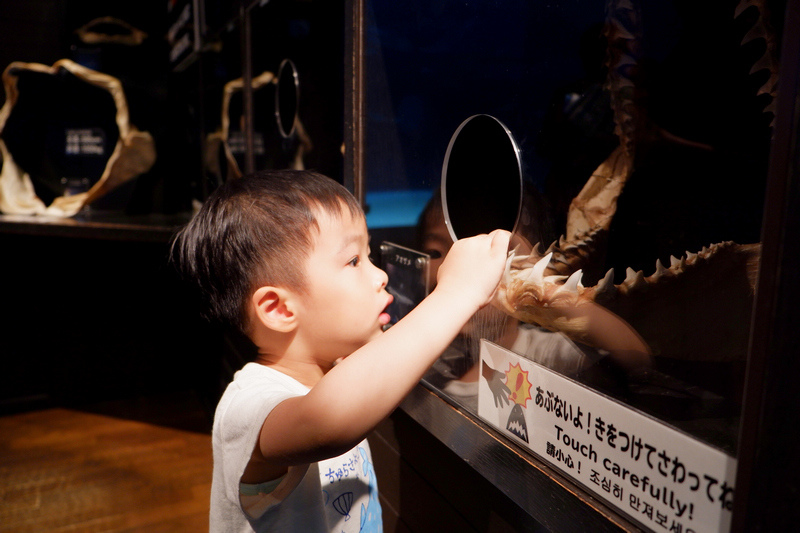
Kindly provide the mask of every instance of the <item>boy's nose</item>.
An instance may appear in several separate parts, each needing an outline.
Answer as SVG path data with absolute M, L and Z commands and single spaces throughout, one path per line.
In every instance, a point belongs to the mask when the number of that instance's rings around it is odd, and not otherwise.
M 388 283 L 388 276 L 386 272 L 376 266 L 375 268 L 377 272 L 376 279 L 376 286 L 379 291 L 383 289 Z

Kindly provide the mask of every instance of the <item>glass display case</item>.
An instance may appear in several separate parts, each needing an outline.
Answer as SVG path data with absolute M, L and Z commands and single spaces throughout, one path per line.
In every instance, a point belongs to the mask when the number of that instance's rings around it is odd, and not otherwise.
M 293 0 L 221 2 L 206 0 L 199 2 L 202 44 L 193 64 L 200 87 L 199 105 L 203 132 L 203 174 L 195 185 L 194 195 L 200 201 L 222 182 L 249 172 L 268 169 L 311 168 L 342 182 L 343 5 L 339 2 L 315 3 Z
M 498 226 L 513 231 L 517 242 L 496 305 L 477 314 L 425 377 L 422 388 L 456 409 L 438 419 L 436 401 L 420 390 L 413 393 L 406 410 L 467 461 L 476 458 L 431 421 L 472 427 L 494 445 L 498 436 L 513 456 L 523 449 L 527 472 L 509 477 L 498 476 L 495 461 L 477 461 L 481 473 L 547 527 L 563 528 L 552 507 L 532 500 L 523 490 L 567 492 L 565 507 L 571 511 L 589 505 L 607 522 L 652 530 L 725 531 L 766 520 L 743 503 L 761 498 L 751 487 L 765 420 L 761 401 L 782 388 L 762 373 L 784 357 L 774 339 L 776 315 L 757 312 L 774 304 L 786 254 L 786 210 L 793 188 L 797 28 L 795 3 L 742 1 L 738 3 L 690 4 L 671 2 L 454 2 L 396 3 L 379 0 L 352 0 L 348 58 L 345 181 L 364 202 L 372 235 L 426 255 L 431 273 L 418 281 L 433 287 L 436 269 L 454 239 Z M 564 427 L 549 423 L 520 430 L 529 412 L 558 410 Z M 633 453 L 634 430 L 653 423 L 656 431 Z M 492 422 L 497 403 L 516 404 L 518 418 L 504 410 L 499 425 Z M 604 421 L 588 417 L 606 402 L 617 410 Z M 688 458 L 705 465 L 718 460 L 718 474 L 690 467 Z M 536 447 L 528 441 L 529 433 L 550 431 Z M 491 351 L 499 351 L 503 369 L 489 366 Z M 623 445 L 633 466 L 613 460 Z M 703 504 L 714 508 L 708 521 L 700 517 Z M 685 448 L 667 443 L 672 437 L 686 441 Z M 678 502 L 681 484 L 689 496 Z M 508 142 L 492 140 L 498 130 Z

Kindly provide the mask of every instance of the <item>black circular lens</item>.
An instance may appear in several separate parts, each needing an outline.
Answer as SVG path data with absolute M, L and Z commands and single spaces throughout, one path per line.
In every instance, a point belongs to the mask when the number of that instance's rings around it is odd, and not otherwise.
M 500 121 L 490 115 L 475 115 L 462 122 L 451 139 L 444 162 L 442 181 L 442 197 L 445 219 L 453 240 L 502 229 L 513 232 L 518 220 L 522 198 L 522 178 L 518 148 L 510 132 Z
M 291 137 L 294 132 L 296 118 L 298 113 L 299 91 L 299 80 L 295 66 L 291 60 L 286 59 L 281 63 L 278 74 L 276 93 L 275 110 L 279 131 L 282 137 L 286 138 Z

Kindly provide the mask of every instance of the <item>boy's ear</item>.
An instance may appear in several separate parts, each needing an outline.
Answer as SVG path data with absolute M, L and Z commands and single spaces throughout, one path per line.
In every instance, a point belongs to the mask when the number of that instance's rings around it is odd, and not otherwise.
M 281 288 L 269 286 L 264 286 L 256 290 L 252 297 L 253 310 L 256 319 L 269 329 L 280 332 L 289 332 L 295 329 L 297 325 L 297 319 L 294 295 L 291 291 Z

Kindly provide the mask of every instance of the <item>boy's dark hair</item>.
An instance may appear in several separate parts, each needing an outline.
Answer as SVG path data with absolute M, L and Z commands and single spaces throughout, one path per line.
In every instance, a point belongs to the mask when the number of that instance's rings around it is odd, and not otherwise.
M 347 210 L 354 216 L 364 216 L 360 206 L 348 190 L 332 179 L 312 171 L 280 170 L 259 172 L 227 181 L 210 195 L 199 211 L 173 240 L 171 257 L 181 277 L 199 290 L 201 311 L 207 319 L 247 334 L 248 324 L 245 304 L 257 287 L 267 285 L 283 287 L 302 292 L 306 286 L 304 264 L 312 249 L 312 228 L 318 228 L 315 212 L 324 211 L 336 217 Z

